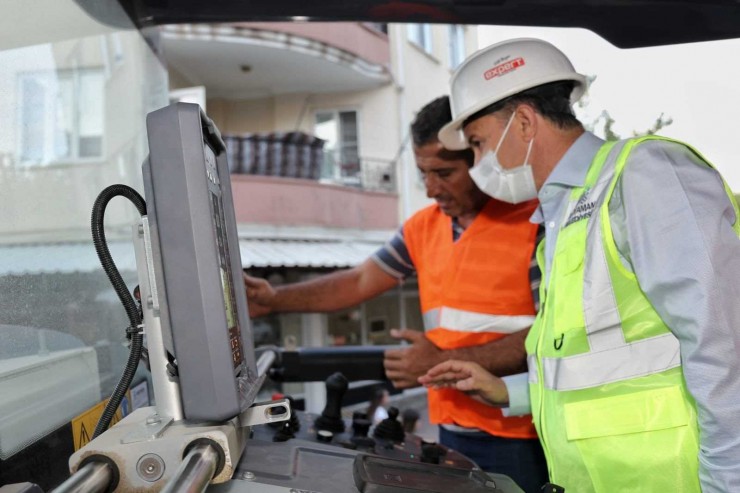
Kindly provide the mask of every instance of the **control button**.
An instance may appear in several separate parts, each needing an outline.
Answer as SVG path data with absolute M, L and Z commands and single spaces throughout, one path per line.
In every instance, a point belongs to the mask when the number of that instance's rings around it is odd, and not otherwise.
M 326 430 L 318 430 L 317 433 L 317 440 L 324 443 L 328 443 L 332 441 L 334 434 L 333 432 Z

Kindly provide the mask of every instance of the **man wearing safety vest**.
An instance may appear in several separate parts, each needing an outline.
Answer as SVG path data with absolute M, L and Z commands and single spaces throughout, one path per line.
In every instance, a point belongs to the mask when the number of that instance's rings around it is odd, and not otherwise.
M 551 481 L 571 492 L 739 492 L 740 486 L 740 224 L 737 203 L 719 174 L 694 148 L 680 142 L 653 136 L 606 143 L 583 129 L 570 107 L 585 90 L 585 80 L 559 50 L 542 40 L 518 39 L 493 45 L 470 56 L 451 79 L 453 121 L 441 130 L 439 140 L 449 149 L 472 148 L 476 162 L 470 173 L 480 188 L 492 196 L 513 203 L 539 198 L 540 204 L 531 221 L 544 224 L 547 238 L 538 246 L 538 260 L 544 273 L 539 314 L 526 340 L 529 374 L 495 378 L 475 363 L 456 361 L 439 364 L 419 380 L 427 386 L 457 388 L 504 409 L 507 416 L 531 411 L 546 454 Z
M 431 102 L 419 112 L 411 128 L 416 162 L 429 197 L 437 203 L 418 212 L 406 221 L 396 235 L 372 257 L 357 267 L 335 272 L 309 281 L 272 288 L 265 280 L 245 276 L 250 314 L 256 316 L 272 311 L 331 311 L 353 306 L 397 286 L 400 279 L 417 274 L 425 332 L 406 329 L 396 332 L 397 336 L 410 342 L 409 346 L 387 351 L 385 361 L 386 374 L 398 389 L 418 385 L 417 379 L 437 363 L 454 358 L 476 361 L 497 375 L 517 373 L 526 367 L 524 338 L 534 319 L 540 274 L 534 260 L 537 226 L 528 221 L 536 206 L 536 201 L 515 205 L 489 198 L 476 187 L 467 172 L 474 161 L 470 150 L 448 151 L 438 142 L 437 133 L 451 118 L 448 97 L 441 97 Z M 530 416 L 504 418 L 500 410 L 483 404 L 458 391 L 450 389 L 433 390 L 428 395 L 430 422 L 440 424 L 440 442 L 468 456 L 485 470 L 509 475 L 528 492 L 538 491 L 547 480 L 545 459 Z

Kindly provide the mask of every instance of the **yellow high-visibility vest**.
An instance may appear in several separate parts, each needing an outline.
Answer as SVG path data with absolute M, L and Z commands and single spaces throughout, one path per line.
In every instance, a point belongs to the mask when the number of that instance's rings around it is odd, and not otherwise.
M 679 342 L 656 312 L 638 284 L 635 274 L 625 267 L 616 248 L 609 216 L 609 201 L 632 150 L 646 140 L 665 139 L 651 136 L 605 144 L 597 154 L 588 171 L 585 185 L 572 191 L 555 247 L 548 284 L 541 287 L 541 309 L 526 341 L 529 367 L 529 381 L 533 418 L 546 454 L 551 481 L 572 492 L 699 492 L 698 463 L 699 439 L 696 406 L 686 387 L 681 365 Z M 725 184 L 726 191 L 735 209 L 736 217 L 740 216 L 734 197 Z M 538 248 L 538 261 L 543 268 L 544 240 Z M 740 226 L 736 220 L 734 228 L 740 235 Z

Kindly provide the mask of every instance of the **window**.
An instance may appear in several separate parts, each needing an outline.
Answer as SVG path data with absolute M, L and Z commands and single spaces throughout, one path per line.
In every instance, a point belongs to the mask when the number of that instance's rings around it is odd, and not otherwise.
M 388 25 L 389 24 L 385 23 L 365 22 L 364 25 L 370 28 L 387 35 L 388 33 Z
M 324 148 L 325 154 L 324 170 L 321 177 L 327 178 L 331 177 L 346 184 L 354 184 L 354 180 L 360 180 L 359 140 L 358 131 L 357 112 L 352 110 L 346 111 L 320 111 L 316 113 L 314 132 L 316 136 L 326 141 Z
M 448 41 L 449 45 L 449 65 L 451 69 L 456 69 L 465 58 L 465 34 L 464 27 L 460 25 L 449 25 L 449 37 Z
M 19 150 L 18 162 L 23 166 L 40 166 L 103 158 L 104 112 L 104 77 L 102 68 L 18 73 L 20 123 Z
M 431 27 L 430 24 L 408 24 L 408 40 L 422 48 L 426 53 L 432 54 L 433 50 L 432 43 Z

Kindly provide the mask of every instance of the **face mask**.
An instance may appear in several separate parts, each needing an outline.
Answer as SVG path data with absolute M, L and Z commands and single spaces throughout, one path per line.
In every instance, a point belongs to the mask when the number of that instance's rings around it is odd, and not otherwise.
M 496 147 L 495 151 L 486 153 L 469 172 L 470 176 L 481 191 L 494 198 L 508 203 L 517 204 L 537 197 L 537 192 L 534 182 L 532 168 L 528 161 L 532 146 L 533 140 L 529 142 L 528 150 L 522 165 L 511 169 L 502 168 L 497 157 L 498 151 L 513 121 L 514 114 L 512 114 Z

